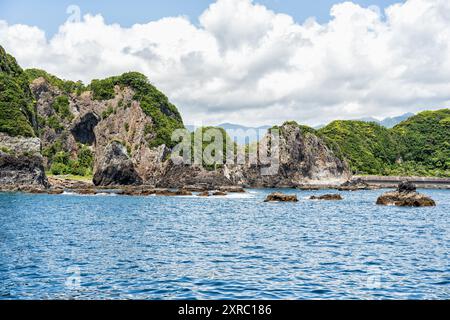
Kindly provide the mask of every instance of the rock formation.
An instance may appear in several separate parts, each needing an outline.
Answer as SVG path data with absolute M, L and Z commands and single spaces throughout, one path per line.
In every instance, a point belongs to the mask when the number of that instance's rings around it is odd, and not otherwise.
M 338 190 L 343 191 L 352 191 L 369 190 L 374 188 L 372 187 L 370 187 L 369 184 L 368 184 L 360 178 L 357 178 L 357 179 L 346 181 L 345 183 L 341 184 Z
M 42 157 L 40 153 L 40 142 L 38 138 L 11 137 L 0 132 L 0 187 L 5 187 L 10 188 L 16 186 L 30 186 L 44 188 L 49 186 L 45 174 Z
M 343 200 L 342 196 L 338 194 L 325 194 L 327 195 L 317 196 L 312 196 L 311 195 L 310 200 L 325 200 L 330 201 Z
M 228 176 L 233 183 L 257 187 L 295 187 L 307 184 L 338 184 L 349 179 L 351 175 L 348 167 L 345 161 L 338 158 L 327 146 L 324 141 L 313 133 L 304 131 L 301 126 L 293 122 L 289 122 L 278 128 L 279 136 L 279 145 L 272 144 L 275 138 L 273 133 L 269 132 L 265 136 L 260 143 L 261 147 L 260 152 L 270 155 L 276 153 L 278 158 L 275 163 L 263 163 L 259 157 L 257 164 L 247 164 L 228 168 L 229 170 Z
M 416 192 L 416 187 L 410 182 L 403 182 L 399 184 L 397 191 L 392 192 L 388 192 L 380 196 L 377 200 L 376 204 L 381 205 L 393 205 L 397 206 L 420 207 L 428 207 L 437 206 L 434 200 L 427 196 Z
M 97 160 L 96 169 L 93 179 L 94 184 L 103 186 L 120 185 L 135 185 L 142 184 L 142 181 L 135 169 L 134 165 L 127 152 L 127 148 L 117 141 L 113 141 L 106 146 L 104 151 L 100 153 L 102 156 Z
M 268 195 L 265 201 L 266 202 L 298 202 L 298 199 L 296 195 L 288 195 L 281 193 L 273 193 L 269 195 Z
M 1 146 L 2 170 L 0 184 L 12 183 L 46 185 L 44 168 L 55 174 L 93 175 L 93 181 L 96 186 L 143 185 L 165 188 L 182 188 L 187 186 L 203 190 L 215 190 L 225 187 L 221 192 L 242 192 L 242 188 L 233 190 L 237 186 L 264 187 L 293 187 L 306 184 L 335 184 L 348 180 L 350 174 L 346 162 L 338 158 L 314 132 L 292 122 L 280 126 L 280 144 L 275 146 L 273 132 L 269 132 L 261 142 L 263 154 L 278 153 L 276 169 L 266 164 L 259 157 L 255 163 L 230 164 L 207 167 L 192 164 L 182 164 L 170 158 L 173 145 L 170 138 L 173 131 L 183 127 L 183 122 L 175 106 L 141 74 L 132 72 L 102 80 L 94 80 L 86 87 L 80 82 L 62 80 L 41 70 L 34 69 L 23 71 L 0 46 L 0 74 L 8 81 L 15 81 L 22 101 L 27 101 L 27 106 L 4 104 L 10 97 L 0 97 L 0 131 L 5 133 Z M 28 136 L 18 143 L 8 142 L 12 136 Z M 22 125 L 19 132 L 10 124 L 19 121 Z M 14 119 L 5 111 L 14 110 Z M 22 152 L 16 151 L 18 144 L 22 146 Z M 2 83 L 0 85 L 8 86 L 9 82 Z

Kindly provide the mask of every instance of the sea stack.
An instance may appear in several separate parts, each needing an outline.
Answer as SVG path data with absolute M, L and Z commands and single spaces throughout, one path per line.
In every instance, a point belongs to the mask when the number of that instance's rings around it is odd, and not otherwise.
M 416 192 L 416 186 L 412 183 L 408 181 L 404 182 L 400 183 L 396 191 L 392 192 L 388 192 L 380 196 L 377 200 L 376 204 L 381 205 L 393 205 L 397 206 L 418 207 L 428 207 L 437 206 L 434 200 L 427 196 Z

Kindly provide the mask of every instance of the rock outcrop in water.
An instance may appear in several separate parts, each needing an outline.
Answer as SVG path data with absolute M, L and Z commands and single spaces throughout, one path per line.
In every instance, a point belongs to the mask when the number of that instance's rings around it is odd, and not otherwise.
M 281 193 L 273 193 L 269 195 L 268 195 L 265 201 L 266 202 L 298 202 L 298 199 L 296 195 L 288 195 Z
M 376 204 L 381 205 L 393 205 L 397 206 L 418 207 L 432 207 L 437 205 L 434 200 L 427 196 L 416 192 L 416 187 L 410 182 L 402 182 L 398 187 L 397 191 L 392 192 L 388 192 L 380 196 L 377 200 Z
M 374 188 L 372 187 L 360 178 L 358 178 L 356 179 L 347 181 L 341 185 L 338 189 L 338 190 L 343 191 L 354 191 L 369 190 Z
M 343 200 L 342 196 L 338 194 L 325 194 L 327 195 L 316 196 L 312 196 L 311 195 L 310 200 L 321 200 L 332 201 L 336 201 Z

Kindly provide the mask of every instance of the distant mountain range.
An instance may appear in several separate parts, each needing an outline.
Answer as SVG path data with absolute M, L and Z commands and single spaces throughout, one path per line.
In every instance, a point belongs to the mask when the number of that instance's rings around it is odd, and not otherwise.
M 375 118 L 371 117 L 367 117 L 356 119 L 352 119 L 352 120 L 368 122 L 374 122 L 378 124 L 387 128 L 392 128 L 396 125 L 405 120 L 415 115 L 414 113 L 409 112 L 402 115 L 394 117 L 388 117 L 382 120 L 379 120 Z M 324 127 L 326 125 L 319 125 L 314 127 L 315 129 L 319 129 Z
M 237 142 L 240 144 L 256 142 L 266 133 L 267 129 L 272 128 L 269 125 L 256 127 L 250 127 L 237 124 L 229 123 L 223 123 L 216 126 L 225 129 L 230 136 L 234 136 Z M 372 122 L 376 123 L 387 128 L 392 128 L 396 125 L 405 120 L 415 115 L 415 114 L 410 112 L 399 116 L 393 117 L 388 117 L 382 120 L 377 119 L 372 117 L 367 117 L 356 119 L 352 119 L 357 121 Z M 190 132 L 194 132 L 197 127 L 193 125 L 186 125 L 186 127 Z M 326 126 L 324 125 L 319 125 L 314 127 L 314 129 L 320 129 Z M 246 136 L 249 139 L 246 142 Z M 247 133 L 251 133 L 247 136 Z
M 228 135 L 230 135 L 237 143 L 242 144 L 255 142 L 261 139 L 268 129 L 272 127 L 268 125 L 264 126 L 254 127 L 249 127 L 241 125 L 229 123 L 223 123 L 216 126 L 222 128 L 227 131 Z M 185 126 L 189 131 L 193 132 L 198 127 L 191 125 L 187 125 Z

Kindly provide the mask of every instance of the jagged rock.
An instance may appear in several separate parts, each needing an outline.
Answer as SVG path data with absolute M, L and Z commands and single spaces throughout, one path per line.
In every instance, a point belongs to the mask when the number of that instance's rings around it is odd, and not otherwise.
M 36 186 L 41 188 L 45 188 L 49 186 L 45 173 L 43 163 L 43 159 L 40 153 L 40 140 L 35 138 L 11 137 L 5 134 L 0 133 L 0 163 L 0 186 L 7 186 L 15 185 L 20 186 Z
M 343 191 L 351 191 L 368 190 L 373 189 L 371 186 L 360 178 L 358 178 L 356 179 L 347 181 L 341 185 L 338 189 L 338 190 Z
M 397 191 L 392 192 L 388 192 L 380 196 L 377 200 L 376 205 L 393 205 L 398 206 L 421 207 L 428 207 L 437 206 L 434 200 L 427 196 L 416 192 L 416 188 L 414 184 L 410 182 L 403 182 L 399 184 Z
M 50 185 L 52 188 L 61 189 L 84 189 L 91 188 L 93 187 L 93 183 L 86 182 L 82 181 L 74 180 L 67 179 L 63 177 L 48 177 L 48 181 Z
M 400 183 L 398 187 L 397 191 L 401 193 L 405 193 L 416 192 L 416 187 L 413 183 L 408 181 L 403 181 L 405 182 Z
M 64 189 L 56 188 L 50 188 L 52 189 L 48 189 L 47 192 L 48 194 L 52 195 L 56 195 L 64 193 Z
M 181 189 L 177 191 L 176 194 L 176 195 L 181 196 L 192 196 L 192 192 L 182 189 Z
M 311 196 L 310 199 L 313 200 L 328 200 L 332 201 L 343 200 L 342 196 L 338 194 L 325 194 L 327 195 L 317 196 Z
M 378 198 L 376 204 L 381 205 L 409 206 L 412 207 L 425 207 L 436 206 L 435 201 L 429 197 L 419 193 L 414 192 L 404 193 L 396 191 L 394 192 L 389 192 L 384 194 Z
M 351 175 L 348 166 L 345 161 L 338 158 L 327 146 L 324 141 L 312 133 L 303 132 L 299 125 L 292 123 L 286 123 L 279 128 L 279 144 L 271 143 L 276 140 L 272 133 L 268 133 L 260 142 L 261 148 L 259 152 L 260 156 L 255 163 L 249 163 L 244 165 L 230 166 L 226 166 L 227 175 L 233 184 L 248 185 L 255 187 L 296 187 L 300 185 L 311 184 L 338 184 L 349 179 Z M 261 158 L 262 154 L 269 154 L 274 155 L 274 161 L 270 163 L 264 163 Z
M 98 193 L 97 190 L 89 188 L 87 189 L 83 189 L 75 190 L 73 191 L 77 193 L 77 194 L 84 195 L 94 195 Z
M 33 185 L 21 185 L 23 186 L 18 187 L 18 191 L 21 192 L 33 194 L 43 194 L 47 193 L 47 190 L 44 188 L 39 186 Z
M 209 171 L 198 165 L 192 165 L 180 163 L 176 163 L 173 159 L 169 159 L 165 173 L 157 184 L 158 187 L 167 188 L 182 188 L 186 186 L 200 185 L 209 190 L 214 190 L 221 186 L 232 186 L 233 184 L 224 174 L 223 168 L 213 171 Z
M 302 186 L 297 186 L 296 188 L 300 190 L 311 191 L 316 191 L 320 190 L 320 188 L 316 186 L 300 185 Z
M 220 191 L 216 191 L 211 195 L 216 196 L 226 196 L 227 194 L 226 192 Z
M 265 201 L 266 202 L 298 202 L 298 199 L 296 195 L 288 195 L 280 193 L 273 193 L 269 195 L 268 195 Z
M 220 191 L 227 193 L 244 193 L 246 192 L 244 188 L 239 186 L 223 186 L 219 188 L 219 192 Z
M 192 192 L 199 192 L 208 191 L 208 187 L 205 185 L 194 185 L 190 186 L 184 186 L 183 185 L 182 190 L 184 190 Z
M 135 185 L 142 184 L 142 181 L 135 169 L 132 161 L 127 154 L 127 149 L 119 141 L 112 141 L 105 149 L 99 162 L 96 167 L 97 167 L 94 175 L 93 182 L 96 185 L 106 186 L 117 185 Z

